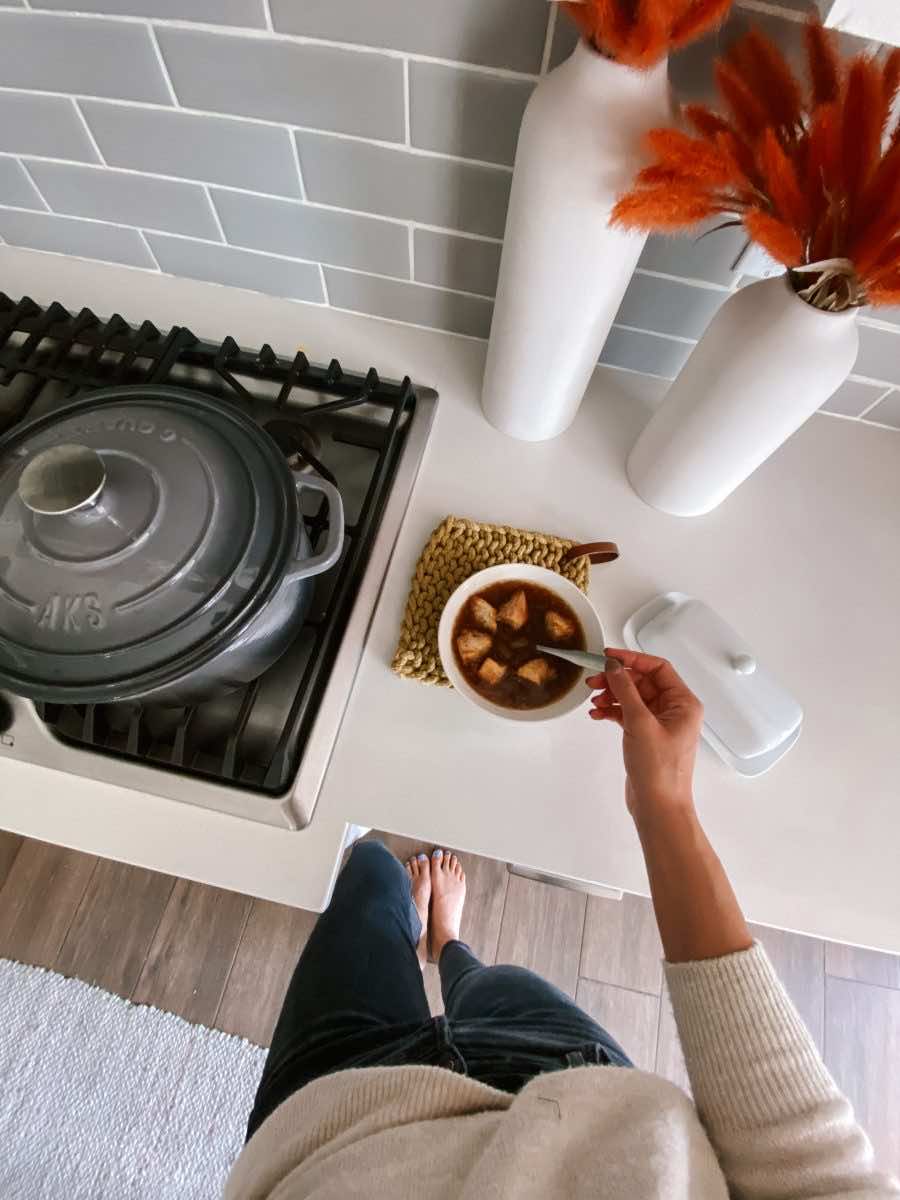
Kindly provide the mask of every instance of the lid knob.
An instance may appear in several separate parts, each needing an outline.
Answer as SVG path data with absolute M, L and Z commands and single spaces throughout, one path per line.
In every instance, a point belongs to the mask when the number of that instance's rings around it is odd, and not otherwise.
M 64 515 L 86 507 L 94 503 L 100 495 L 106 478 L 106 471 L 101 456 L 91 448 L 75 444 L 61 444 L 37 453 L 22 471 L 18 486 L 18 495 L 24 505 L 33 513 L 43 515 Z
M 751 675 L 757 670 L 757 662 L 751 655 L 743 653 L 734 656 L 731 661 L 731 665 L 736 672 L 741 675 Z

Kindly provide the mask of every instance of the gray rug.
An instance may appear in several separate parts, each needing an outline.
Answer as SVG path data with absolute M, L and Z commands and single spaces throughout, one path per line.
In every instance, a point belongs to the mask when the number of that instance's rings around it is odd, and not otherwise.
M 266 1053 L 244 1040 L 202 1027 L 150 1007 L 137 1006 L 99 989 L 45 970 L 0 960 L 0 1197 L 18 1200 L 205 1200 L 220 1196 L 229 1168 L 242 1145 L 246 1120 Z

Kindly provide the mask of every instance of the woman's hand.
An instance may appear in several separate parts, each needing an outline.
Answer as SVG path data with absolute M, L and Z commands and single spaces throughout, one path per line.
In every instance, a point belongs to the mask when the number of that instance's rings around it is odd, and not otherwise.
M 627 777 L 626 800 L 630 812 L 637 822 L 678 809 L 691 811 L 693 806 L 692 781 L 697 744 L 702 724 L 703 710 L 701 702 L 687 687 L 667 660 L 623 649 L 609 648 L 605 652 L 610 661 L 605 672 L 587 679 L 587 684 L 599 692 L 592 697 L 592 719 L 614 721 L 623 728 L 623 751 Z

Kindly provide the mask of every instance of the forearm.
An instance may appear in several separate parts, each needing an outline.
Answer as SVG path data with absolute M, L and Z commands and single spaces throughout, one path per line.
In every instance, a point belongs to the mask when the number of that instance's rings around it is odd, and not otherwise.
M 704 833 L 692 804 L 685 803 L 676 807 L 636 809 L 635 819 L 644 854 L 657 921 L 667 962 L 678 963 L 714 958 L 750 947 L 753 940 L 723 867 Z

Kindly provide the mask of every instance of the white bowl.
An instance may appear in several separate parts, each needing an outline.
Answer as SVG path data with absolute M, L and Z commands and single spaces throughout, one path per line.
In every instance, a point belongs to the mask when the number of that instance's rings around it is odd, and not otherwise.
M 511 709 L 492 703 L 471 686 L 458 666 L 452 644 L 453 629 L 460 612 L 471 597 L 496 583 L 522 581 L 546 588 L 568 604 L 578 617 L 585 636 L 586 648 L 589 652 L 602 653 L 605 645 L 603 629 L 598 615 L 585 595 L 569 580 L 553 571 L 528 564 L 503 564 L 480 571 L 466 579 L 451 595 L 444 609 L 439 623 L 438 642 L 441 661 L 448 678 L 458 693 L 476 706 L 499 717 L 520 722 L 546 721 L 558 718 L 587 704 L 590 694 L 582 681 L 592 673 L 585 669 L 569 691 L 552 703 L 533 709 Z

